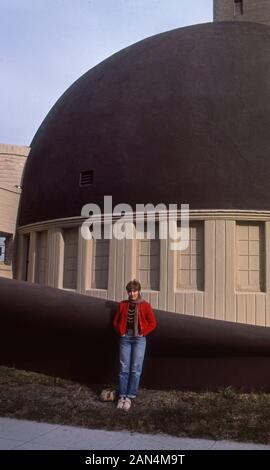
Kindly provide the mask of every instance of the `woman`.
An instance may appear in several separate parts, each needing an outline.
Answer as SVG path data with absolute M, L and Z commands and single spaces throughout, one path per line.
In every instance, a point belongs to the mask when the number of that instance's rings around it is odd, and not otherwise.
M 128 300 L 124 300 L 120 303 L 113 322 L 114 327 L 116 331 L 120 336 L 120 360 L 119 383 L 119 396 L 117 408 L 126 411 L 130 409 L 132 401 L 136 398 L 143 364 L 146 345 L 146 336 L 157 327 L 157 323 L 151 305 L 141 298 L 141 284 L 135 279 L 127 284 L 126 288 L 128 295 Z

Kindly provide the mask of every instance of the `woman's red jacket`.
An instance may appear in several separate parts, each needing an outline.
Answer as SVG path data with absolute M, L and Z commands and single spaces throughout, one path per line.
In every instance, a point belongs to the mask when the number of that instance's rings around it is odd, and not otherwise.
M 151 306 L 148 302 L 144 301 L 138 304 L 138 313 L 139 333 L 145 336 L 147 335 L 156 328 L 157 324 L 155 316 Z M 114 318 L 113 323 L 114 328 L 119 335 L 122 336 L 126 334 L 129 300 L 125 300 L 120 302 L 119 306 Z

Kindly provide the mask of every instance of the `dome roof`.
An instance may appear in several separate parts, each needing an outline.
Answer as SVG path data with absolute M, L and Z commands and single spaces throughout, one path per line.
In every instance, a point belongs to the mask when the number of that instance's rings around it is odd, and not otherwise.
M 67 90 L 50 111 L 34 137 L 24 176 L 19 225 L 62 217 L 80 216 L 82 205 L 93 202 L 103 207 L 104 195 L 113 195 L 113 206 L 119 202 L 131 204 L 135 208 L 136 203 L 189 203 L 192 209 L 247 209 L 270 210 L 270 53 L 270 27 L 253 23 L 239 22 L 225 22 L 198 25 L 166 32 L 139 42 L 115 54 L 86 73 Z M 93 182 L 89 185 L 80 185 L 80 174 L 90 171 Z

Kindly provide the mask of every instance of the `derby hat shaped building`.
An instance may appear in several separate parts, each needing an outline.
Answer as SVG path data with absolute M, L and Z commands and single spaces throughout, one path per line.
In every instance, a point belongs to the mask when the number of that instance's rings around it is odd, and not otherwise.
M 124 296 L 123 287 L 134 276 L 141 281 L 144 296 L 158 309 L 221 320 L 270 326 L 270 161 L 269 157 L 270 141 L 270 29 L 268 25 L 235 20 L 237 15 L 245 15 L 245 6 L 256 2 L 229 2 L 215 1 L 215 17 L 218 22 L 176 29 L 141 41 L 119 52 L 93 68 L 76 81 L 55 104 L 40 127 L 31 144 L 31 151 L 26 164 L 18 220 L 17 279 L 40 283 L 110 300 L 119 300 Z M 82 208 L 85 204 L 96 204 L 103 209 L 105 196 L 111 196 L 113 207 L 124 202 L 136 210 L 136 204 L 180 204 L 190 204 L 190 243 L 185 251 L 171 251 L 169 240 L 154 239 L 123 239 L 86 240 L 81 236 Z M 257 21 L 257 9 L 253 19 L 250 8 L 246 19 Z M 230 3 L 230 11 L 224 7 Z

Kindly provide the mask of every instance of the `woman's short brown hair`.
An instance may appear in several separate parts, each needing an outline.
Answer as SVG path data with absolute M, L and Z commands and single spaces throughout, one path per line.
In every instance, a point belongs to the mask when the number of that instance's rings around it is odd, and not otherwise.
M 139 291 L 140 293 L 141 289 L 141 285 L 140 282 L 135 279 L 132 280 L 127 283 L 126 288 L 127 291 L 134 290 Z

